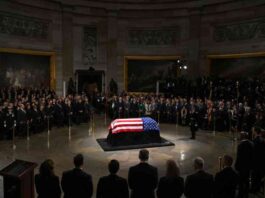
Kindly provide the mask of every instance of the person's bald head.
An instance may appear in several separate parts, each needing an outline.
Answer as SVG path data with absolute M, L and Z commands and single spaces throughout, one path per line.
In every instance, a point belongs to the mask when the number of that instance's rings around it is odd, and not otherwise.
M 226 154 L 226 155 L 223 156 L 223 166 L 226 167 L 231 167 L 233 163 L 233 157 L 231 156 Z

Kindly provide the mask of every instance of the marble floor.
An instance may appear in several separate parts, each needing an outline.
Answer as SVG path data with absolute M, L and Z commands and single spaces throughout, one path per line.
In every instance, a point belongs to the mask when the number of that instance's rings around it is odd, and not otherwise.
M 30 140 L 24 139 L 16 139 L 15 144 L 17 149 L 13 149 L 12 141 L 0 141 L 0 170 L 16 159 L 21 159 L 35 162 L 39 164 L 44 160 L 48 158 L 53 159 L 55 163 L 55 171 L 57 175 L 61 176 L 62 172 L 73 167 L 72 161 L 72 157 L 78 153 L 82 153 L 85 157 L 85 163 L 84 170 L 91 174 L 93 178 L 94 187 L 96 187 L 99 177 L 108 174 L 107 169 L 107 164 L 109 160 L 116 159 L 120 161 L 120 168 L 119 175 L 127 178 L 128 168 L 138 163 L 138 149 L 134 150 L 107 152 L 103 151 L 96 141 L 97 138 L 102 138 L 107 137 L 109 120 L 105 123 L 104 116 L 97 115 L 95 118 L 95 128 L 92 134 L 88 124 L 83 124 L 79 126 L 73 126 L 69 137 L 68 128 L 53 129 L 50 134 L 46 133 L 37 134 L 30 137 Z M 204 158 L 206 163 L 205 169 L 214 175 L 218 171 L 219 167 L 218 157 L 226 153 L 234 156 L 236 150 L 237 142 L 232 141 L 232 136 L 228 133 L 216 133 L 205 131 L 197 131 L 197 140 L 189 140 L 190 135 L 189 128 L 170 124 L 160 124 L 161 136 L 175 143 L 175 146 L 154 148 L 150 148 L 150 164 L 157 166 L 159 170 L 159 176 L 163 176 L 165 172 L 165 163 L 167 159 L 174 159 L 179 163 L 181 170 L 181 176 L 185 176 L 193 172 L 192 161 L 196 156 L 200 156 Z M 35 172 L 39 172 L 37 168 Z

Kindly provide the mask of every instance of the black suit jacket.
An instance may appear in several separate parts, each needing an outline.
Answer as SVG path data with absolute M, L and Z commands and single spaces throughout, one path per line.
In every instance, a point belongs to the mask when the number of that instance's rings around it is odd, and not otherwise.
M 154 190 L 156 189 L 158 180 L 158 172 L 156 167 L 152 166 L 147 163 L 139 163 L 138 165 L 134 166 L 129 169 L 128 180 L 129 186 L 132 191 L 131 194 L 131 198 L 153 198 L 155 197 Z
M 93 188 L 92 179 L 91 175 L 88 174 L 78 168 L 74 168 L 73 170 L 67 171 L 63 173 L 62 177 L 61 184 L 64 194 L 64 198 L 89 198 L 92 196 L 93 192 Z
M 97 187 L 97 198 L 129 198 L 129 194 L 128 185 L 126 179 L 123 178 L 113 174 L 108 175 L 110 176 L 101 177 L 99 180 Z
M 214 180 L 212 175 L 202 170 L 199 171 L 191 175 L 187 176 L 185 183 L 185 188 L 184 193 L 187 198 L 210 198 L 213 196 L 213 192 Z
M 181 177 L 177 176 L 173 177 L 169 177 L 165 176 L 166 177 L 161 177 L 158 184 L 157 193 L 157 197 L 160 198 L 180 198 L 184 191 L 184 179 Z
M 235 198 L 235 194 L 236 188 L 238 184 L 239 180 L 239 178 L 237 174 L 233 169 L 232 167 L 227 167 L 220 171 L 221 172 L 216 173 L 215 180 L 215 198 Z
M 238 174 L 242 177 L 248 177 L 250 171 L 252 167 L 253 159 L 253 143 L 248 140 L 244 140 L 240 142 L 237 148 L 237 155 L 235 165 L 235 169 L 240 173 Z
M 41 174 L 37 174 L 36 176 L 35 174 L 35 181 L 36 191 L 38 195 L 38 198 L 60 198 L 61 196 L 61 191 L 59 181 L 59 177 L 55 176 L 49 176 L 45 177 L 40 175 Z
M 265 173 L 265 143 L 262 137 L 258 136 L 253 140 L 254 146 L 253 164 L 253 170 L 258 172 L 262 175 L 264 175 Z

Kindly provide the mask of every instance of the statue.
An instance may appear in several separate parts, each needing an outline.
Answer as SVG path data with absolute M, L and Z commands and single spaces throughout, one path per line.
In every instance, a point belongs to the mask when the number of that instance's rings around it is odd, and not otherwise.
M 110 94 L 112 94 L 117 95 L 118 91 L 118 86 L 116 82 L 115 82 L 113 78 L 111 78 L 109 85 Z
M 69 94 L 74 95 L 76 91 L 75 88 L 75 84 L 72 78 L 70 78 L 68 82 L 68 87 L 67 92 L 68 96 Z

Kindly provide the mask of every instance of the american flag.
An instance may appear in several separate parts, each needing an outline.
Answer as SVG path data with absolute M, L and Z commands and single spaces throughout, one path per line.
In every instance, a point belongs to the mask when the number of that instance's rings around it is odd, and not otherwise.
M 140 132 L 157 131 L 159 132 L 160 130 L 157 122 L 151 118 L 147 117 L 142 117 L 144 118 L 135 118 L 121 119 L 117 119 L 111 122 L 109 129 L 113 135 L 114 134 L 128 132 Z

